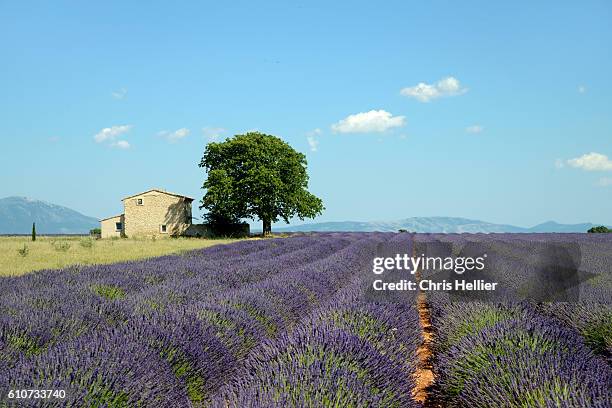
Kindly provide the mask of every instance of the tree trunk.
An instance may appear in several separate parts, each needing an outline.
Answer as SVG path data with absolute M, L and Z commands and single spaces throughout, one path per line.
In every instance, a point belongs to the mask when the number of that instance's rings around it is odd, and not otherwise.
M 264 218 L 263 221 L 263 234 L 264 236 L 268 236 L 271 235 L 271 220 L 266 218 Z

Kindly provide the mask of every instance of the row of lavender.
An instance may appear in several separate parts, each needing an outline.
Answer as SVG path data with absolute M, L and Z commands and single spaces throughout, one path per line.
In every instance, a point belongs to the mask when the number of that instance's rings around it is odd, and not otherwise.
M 372 239 L 346 234 L 243 243 L 194 253 L 184 257 L 166 257 L 148 261 L 59 271 L 48 271 L 19 278 L 3 280 L 1 289 L 0 346 L 0 387 L 60 387 L 67 390 L 73 406 L 96 403 L 113 405 L 159 404 L 169 406 L 204 400 L 232 373 L 231 369 L 253 346 L 291 325 L 291 313 L 306 313 L 309 307 L 327 298 L 339 288 L 376 242 Z M 285 304 L 277 305 L 274 298 L 285 298 Z M 235 276 L 240 276 L 245 283 L 236 282 Z M 325 275 L 326 280 L 316 280 L 318 275 Z M 270 296 L 277 289 L 277 297 Z
M 214 398 L 212 405 L 216 407 L 371 407 L 405 407 L 420 406 L 413 399 L 417 349 L 422 342 L 414 296 L 405 295 L 376 297 L 371 291 L 371 264 L 364 265 L 347 286 L 338 291 L 332 299 L 314 310 L 294 330 L 264 343 L 249 356 L 235 380 L 227 383 Z M 371 257 L 413 252 L 411 235 L 396 235 L 378 247 Z
M 364 287 L 368 267 L 380 244 L 398 239 L 391 234 L 322 234 L 287 239 L 240 243 L 177 256 L 113 265 L 40 272 L 22 278 L 0 279 L 0 407 L 8 389 L 66 389 L 68 400 L 37 402 L 42 406 L 200 406 L 209 404 L 243 406 L 246 401 L 259 401 L 262 406 L 306 403 L 329 405 L 351 403 L 362 405 L 374 402 L 387 406 L 409 406 L 414 352 L 420 341 L 416 315 L 409 302 L 382 305 L 366 301 Z
M 444 406 L 473 407 L 505 406 L 510 407 L 538 406 L 587 407 L 611 407 L 612 369 L 610 363 L 612 336 L 612 305 L 610 300 L 612 272 L 612 240 L 584 235 L 447 235 L 425 234 L 415 237 L 417 250 L 434 256 L 449 251 L 456 256 L 474 255 L 479 252 L 487 253 L 490 264 L 483 273 L 471 274 L 479 278 L 499 283 L 499 291 L 479 297 L 450 292 L 432 292 L 427 295 L 436 334 L 434 365 L 438 381 L 432 394 Z M 440 271 L 424 270 L 424 279 L 440 278 Z M 460 277 L 469 280 L 470 271 Z
M 126 321 L 135 308 L 144 313 L 161 309 L 164 303 L 187 303 L 190 295 L 192 299 L 210 296 L 215 288 L 231 288 L 233 284 L 229 271 L 242 276 L 248 282 L 256 282 L 284 271 L 283 265 L 298 256 L 308 254 L 305 265 L 333 253 L 328 241 L 333 241 L 336 248 L 348 245 L 354 239 L 326 237 L 319 241 L 309 238 L 303 238 L 290 241 L 271 241 L 247 242 L 192 253 L 185 257 L 176 256 L 164 257 L 146 261 L 82 268 L 75 267 L 59 271 L 46 271 L 21 277 L 0 280 L 0 315 L 2 319 L 2 338 L 5 343 L 0 364 L 16 360 L 14 353 L 35 354 L 55 344 L 76 337 L 85 332 Z M 223 280 L 223 273 L 228 277 Z

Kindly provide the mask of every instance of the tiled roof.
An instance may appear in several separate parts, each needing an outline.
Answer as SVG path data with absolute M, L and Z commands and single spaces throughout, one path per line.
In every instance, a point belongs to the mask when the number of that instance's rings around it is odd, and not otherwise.
M 136 194 L 123 198 L 122 201 L 131 198 L 148 193 L 154 191 L 173 196 L 185 198 L 189 200 L 193 201 L 194 199 L 188 196 L 183 195 L 169 192 L 164 190 L 158 189 L 151 189 L 146 191 Z
M 118 215 L 112 216 L 102 219 L 98 220 L 100 221 L 103 221 L 114 218 L 123 216 L 125 214 L 120 214 Z

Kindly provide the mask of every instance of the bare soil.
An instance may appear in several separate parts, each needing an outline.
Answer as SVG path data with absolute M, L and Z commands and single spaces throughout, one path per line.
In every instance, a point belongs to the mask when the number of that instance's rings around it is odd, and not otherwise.
M 431 316 L 425 292 L 419 291 L 417 298 L 417 310 L 418 310 L 423 342 L 417 350 L 417 368 L 414 374 L 415 384 L 413 395 L 416 401 L 420 402 L 426 407 L 433 406 L 430 397 L 429 390 L 435 380 L 435 378 L 432 367 L 432 363 L 434 334 L 431 322 Z M 421 281 L 421 271 L 417 270 L 415 276 L 417 282 Z M 413 254 L 415 257 L 416 248 Z

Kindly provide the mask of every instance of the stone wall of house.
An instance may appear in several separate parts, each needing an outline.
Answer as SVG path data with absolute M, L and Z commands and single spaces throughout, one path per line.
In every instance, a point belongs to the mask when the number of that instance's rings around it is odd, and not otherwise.
M 132 197 L 123 200 L 124 206 L 125 220 L 124 229 L 126 237 L 132 237 L 142 235 L 151 235 L 170 236 L 181 235 L 191 224 L 192 217 L 191 206 L 191 200 L 184 197 L 180 197 L 156 191 L 151 191 Z M 162 232 L 162 225 L 166 225 L 166 231 Z M 138 199 L 142 199 L 142 205 L 138 204 Z
M 124 214 L 106 219 L 101 221 L 101 238 L 121 237 L 122 231 L 116 229 L 116 223 L 121 223 L 123 227 L 125 225 L 124 220 Z

